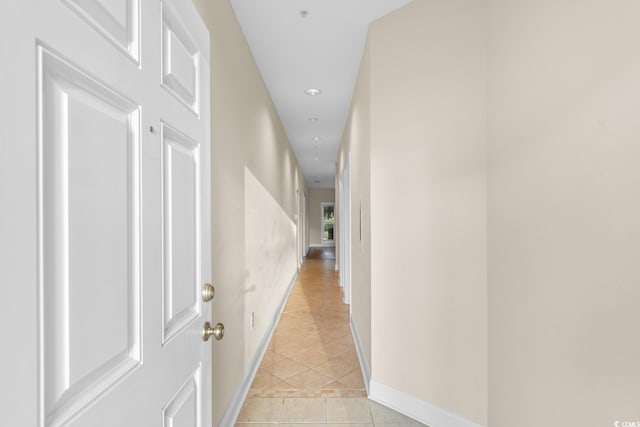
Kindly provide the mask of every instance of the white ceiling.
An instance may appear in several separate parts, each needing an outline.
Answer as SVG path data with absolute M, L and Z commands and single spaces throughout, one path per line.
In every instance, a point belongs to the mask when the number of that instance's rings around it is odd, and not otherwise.
M 230 0 L 232 6 L 279 115 L 303 173 L 310 187 L 333 187 L 337 154 L 345 124 L 370 22 L 408 3 L 413 0 Z M 318 88 L 323 92 L 318 96 L 305 95 L 305 89 Z M 307 17 L 303 19 L 301 11 L 308 11 Z M 319 118 L 317 122 L 309 121 L 313 117 Z M 315 136 L 320 137 L 319 141 L 313 141 Z

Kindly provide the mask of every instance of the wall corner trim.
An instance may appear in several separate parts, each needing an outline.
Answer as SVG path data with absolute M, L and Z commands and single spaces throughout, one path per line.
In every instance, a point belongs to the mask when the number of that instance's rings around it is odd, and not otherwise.
M 480 424 L 421 400 L 416 397 L 375 381 L 376 380 L 370 380 L 369 398 L 374 401 L 421 422 L 431 427 L 485 427 Z
M 235 424 L 259 367 L 277 326 L 287 301 L 290 295 L 298 276 L 298 272 L 296 270 L 278 307 L 274 313 L 273 317 L 255 353 L 251 362 L 247 368 L 245 376 L 243 380 L 239 385 L 236 390 L 220 421 L 220 426 L 233 426 Z
M 364 352 L 360 338 L 355 325 L 352 318 L 350 318 L 350 327 L 352 335 L 356 350 L 357 355 L 361 369 L 364 383 L 368 396 L 370 393 L 370 380 L 371 382 L 369 365 Z

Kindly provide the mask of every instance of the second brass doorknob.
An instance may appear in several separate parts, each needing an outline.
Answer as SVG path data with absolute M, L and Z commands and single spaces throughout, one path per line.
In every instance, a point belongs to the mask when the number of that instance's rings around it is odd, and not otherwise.
M 203 341 L 207 341 L 212 336 L 217 340 L 221 340 L 224 335 L 224 325 L 221 323 L 217 323 L 213 328 L 209 322 L 206 322 L 203 329 Z

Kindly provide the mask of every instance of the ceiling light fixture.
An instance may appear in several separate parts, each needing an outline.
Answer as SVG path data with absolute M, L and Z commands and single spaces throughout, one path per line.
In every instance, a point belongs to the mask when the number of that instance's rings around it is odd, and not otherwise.
M 320 158 L 316 156 L 314 159 L 314 160 L 318 161 L 319 159 Z
M 308 95 L 313 96 L 317 96 L 321 94 L 323 92 L 319 89 L 315 88 L 311 88 L 304 91 Z
M 321 138 L 319 136 L 315 136 L 314 135 L 313 140 L 317 142 L 320 141 Z
M 313 123 L 316 123 L 320 120 L 316 117 L 311 117 L 307 119 L 309 120 L 309 121 Z
M 307 10 L 302 10 L 298 13 L 300 13 L 300 15 L 303 19 L 308 17 L 309 15 L 309 11 Z

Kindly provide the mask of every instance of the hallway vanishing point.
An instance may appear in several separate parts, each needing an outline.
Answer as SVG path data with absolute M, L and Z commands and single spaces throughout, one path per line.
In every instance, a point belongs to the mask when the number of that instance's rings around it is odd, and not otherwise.
M 347 426 L 353 427 L 368 426 L 423 426 L 413 420 L 368 399 L 349 325 L 349 306 L 344 304 L 334 268 L 335 248 L 312 248 L 303 265 L 240 414 L 236 426 L 254 427 L 279 425 L 292 427 Z

